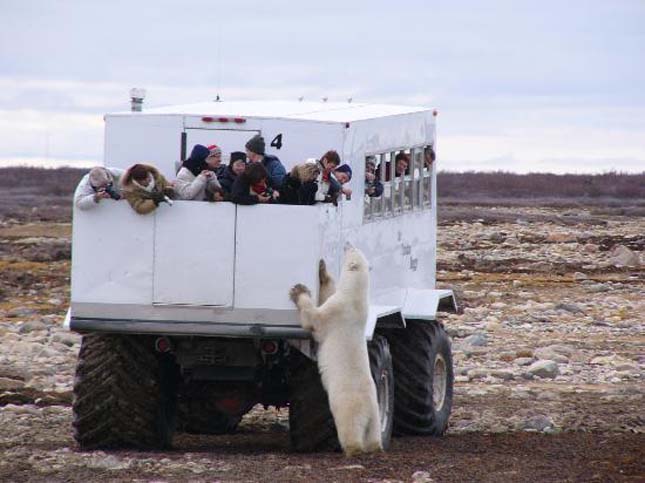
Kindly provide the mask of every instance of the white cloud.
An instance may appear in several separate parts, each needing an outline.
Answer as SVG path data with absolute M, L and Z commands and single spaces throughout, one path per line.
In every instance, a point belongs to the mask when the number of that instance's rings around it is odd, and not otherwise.
M 212 100 L 219 93 L 226 99 L 295 99 L 303 94 L 308 99 L 342 99 L 430 106 L 439 108 L 440 157 L 449 169 L 562 169 L 568 165 L 603 171 L 599 166 L 615 165 L 619 169 L 632 170 L 645 163 L 645 89 L 645 64 L 639 61 L 644 40 L 645 3 L 634 0 L 588 0 L 521 2 L 506 0 L 448 2 L 444 0 L 290 2 L 283 0 L 268 3 L 257 0 L 221 1 L 187 0 L 180 5 L 170 0 L 126 2 L 4 0 L 0 42 L 0 158 L 102 159 L 102 113 L 128 109 L 128 92 L 131 87 L 145 87 L 149 94 L 144 107 Z

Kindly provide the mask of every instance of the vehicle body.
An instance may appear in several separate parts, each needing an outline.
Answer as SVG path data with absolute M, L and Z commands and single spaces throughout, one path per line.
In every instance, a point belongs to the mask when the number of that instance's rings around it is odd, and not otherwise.
M 196 143 L 219 145 L 225 155 L 241 149 L 250 137 L 259 133 L 266 139 L 267 153 L 278 156 L 287 169 L 334 148 L 353 170 L 351 199 L 332 204 L 321 203 L 311 206 L 267 205 L 241 206 L 226 202 L 177 201 L 171 206 L 163 204 L 151 215 L 138 215 L 125 203 L 106 200 L 90 211 L 74 210 L 71 305 L 68 320 L 71 329 L 86 334 L 141 334 L 156 338 L 167 337 L 167 346 L 181 370 L 183 381 L 206 381 L 210 384 L 258 382 L 263 388 L 285 386 L 288 370 L 270 372 L 293 350 L 315 360 L 315 347 L 308 333 L 300 327 L 296 308 L 289 298 L 289 289 L 297 283 L 305 283 L 317 297 L 319 260 L 324 260 L 331 274 L 338 276 L 346 242 L 361 249 L 370 263 L 370 308 L 365 337 L 369 340 L 382 331 L 405 330 L 406 320 L 433 323 L 440 308 L 457 309 L 452 290 L 436 290 L 436 164 L 424 164 L 424 150 L 436 147 L 435 111 L 424 108 L 345 103 L 276 102 L 211 102 L 105 115 L 105 166 L 125 168 L 137 162 L 152 163 L 171 181 L 179 163 Z M 260 394 L 246 387 L 246 399 L 238 404 L 237 413 L 253 403 L 284 405 L 289 403 L 288 390 L 271 389 Z M 363 197 L 366 159 L 375 159 L 385 191 L 380 198 Z M 405 150 L 412 162 L 407 175 L 395 177 L 394 155 Z

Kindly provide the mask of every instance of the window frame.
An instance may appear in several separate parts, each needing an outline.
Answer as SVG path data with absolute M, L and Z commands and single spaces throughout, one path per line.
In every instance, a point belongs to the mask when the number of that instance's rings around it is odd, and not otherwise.
M 379 175 L 378 180 L 383 184 L 383 194 L 379 197 L 371 197 L 364 193 L 363 218 L 363 223 L 384 219 L 393 218 L 408 213 L 432 209 L 432 179 L 434 175 L 435 163 L 431 164 L 429 168 L 425 168 L 425 150 L 429 147 L 433 147 L 434 143 L 421 143 L 406 147 L 391 148 L 367 153 L 362 157 L 365 164 L 371 158 L 378 162 L 377 169 Z M 409 174 L 396 178 L 395 173 L 396 169 L 395 158 L 400 151 L 409 154 L 410 161 L 408 170 Z M 389 161 L 389 175 L 390 181 L 386 181 L 385 167 Z M 389 197 L 385 195 L 389 192 Z

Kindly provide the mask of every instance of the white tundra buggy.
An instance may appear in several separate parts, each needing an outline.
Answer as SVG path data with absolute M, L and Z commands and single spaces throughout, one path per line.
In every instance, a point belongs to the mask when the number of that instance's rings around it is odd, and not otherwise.
M 324 260 L 330 273 L 337 277 L 346 241 L 361 249 L 370 263 L 370 309 L 365 336 L 378 395 L 384 448 L 393 434 L 440 435 L 446 430 L 452 403 L 453 372 L 450 342 L 436 313 L 458 310 L 452 291 L 435 289 L 437 205 L 434 155 L 436 113 L 426 108 L 353 103 L 272 102 L 211 102 L 105 115 L 105 166 L 124 168 L 138 162 L 154 164 L 169 180 L 174 179 L 177 164 L 195 144 L 218 144 L 225 155 L 240 150 L 253 135 L 260 134 L 266 139 L 268 153 L 278 156 L 287 169 L 334 148 L 353 171 L 351 199 L 309 206 L 273 205 L 240 206 L 227 202 L 176 201 L 173 205 L 163 204 L 150 215 L 137 215 L 126 202 L 105 200 L 91 210 L 74 209 L 71 304 L 66 323 L 83 336 L 74 385 L 74 436 L 82 448 L 113 447 L 153 448 L 170 446 L 174 431 L 217 434 L 234 431 L 244 414 L 256 405 L 288 407 L 291 445 L 295 451 L 311 451 L 338 446 L 335 428 L 315 361 L 317 348 L 308 333 L 300 327 L 296 308 L 289 298 L 289 288 L 300 282 L 317 291 L 319 260 Z M 381 196 L 366 195 L 366 164 L 382 185 Z M 410 163 L 405 171 L 398 171 L 394 157 L 403 151 Z

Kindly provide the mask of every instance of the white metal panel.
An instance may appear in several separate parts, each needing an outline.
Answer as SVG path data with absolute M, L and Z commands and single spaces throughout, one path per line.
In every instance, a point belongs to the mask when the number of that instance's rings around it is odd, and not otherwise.
M 319 158 L 327 151 L 333 149 L 342 154 L 345 127 L 341 125 L 329 125 L 299 122 L 290 120 L 273 119 L 260 121 L 261 131 L 266 143 L 266 152 L 279 158 L 288 171 L 295 165 L 303 162 L 309 158 Z M 279 149 L 275 146 L 271 146 L 272 141 L 281 135 L 281 145 Z
M 403 316 L 407 319 L 412 319 L 435 320 L 440 300 L 449 297 L 453 297 L 453 291 L 445 289 L 439 290 L 413 289 L 409 287 L 406 294 L 405 303 L 403 307 Z
M 389 306 L 383 305 L 370 305 L 368 309 L 368 314 L 367 321 L 364 332 L 367 341 L 372 340 L 373 334 L 377 323 L 379 318 L 396 313 L 401 311 L 401 307 L 396 305 Z
M 152 298 L 154 215 L 139 215 L 124 201 L 103 200 L 96 208 L 84 211 L 74 208 L 72 244 L 72 302 L 96 302 L 118 304 L 152 304 Z
M 136 163 L 142 163 L 151 164 L 157 167 L 163 175 L 170 179 L 175 179 L 175 163 L 181 156 L 181 134 L 183 130 L 183 116 L 162 116 L 140 115 L 140 113 L 133 113 L 129 116 L 105 116 L 106 124 L 104 162 L 105 166 L 117 167 L 125 169 Z
M 207 102 L 151 108 L 144 107 L 144 111 L 135 115 L 194 115 L 216 117 L 234 117 L 276 119 L 296 119 L 306 121 L 341 123 L 392 116 L 397 116 L 424 111 L 431 112 L 428 107 L 373 104 L 355 102 L 351 103 L 343 102 L 249 101 L 228 101 L 214 102 Z M 114 115 L 129 116 L 131 112 L 121 112 Z
M 171 207 L 162 203 L 155 213 L 154 287 L 153 302 L 157 304 L 173 304 L 227 306 L 232 305 L 233 300 L 235 205 L 228 203 L 212 203 L 193 201 L 177 201 Z
M 235 308 L 265 308 L 291 310 L 295 308 L 288 295 L 290 288 L 297 283 L 303 283 L 310 288 L 313 297 L 318 298 L 318 263 L 323 254 L 323 246 L 328 224 L 338 223 L 334 210 L 328 210 L 327 205 L 301 206 L 273 205 L 257 205 L 255 206 L 238 206 L 237 225 L 235 281 Z

